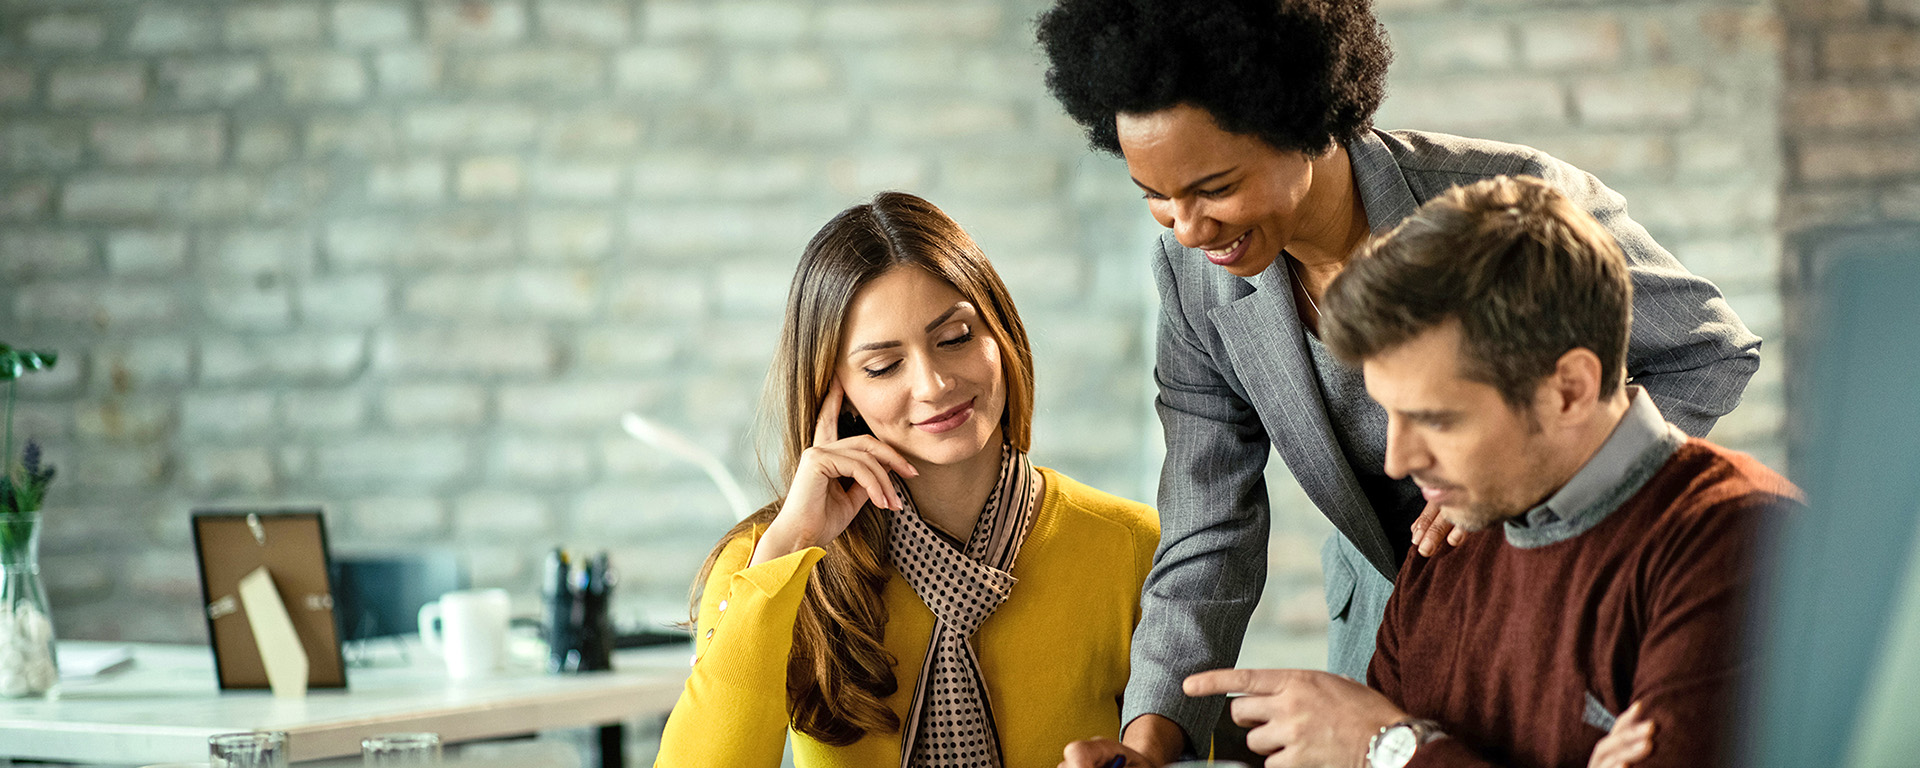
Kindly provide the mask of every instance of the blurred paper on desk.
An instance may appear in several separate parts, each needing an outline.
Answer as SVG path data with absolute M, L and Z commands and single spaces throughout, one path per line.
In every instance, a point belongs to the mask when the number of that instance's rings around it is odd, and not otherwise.
M 58 659 L 59 674 L 62 680 L 73 680 L 105 676 L 124 670 L 132 665 L 134 658 L 131 646 L 117 646 L 97 648 L 87 647 L 74 647 L 64 644 L 59 648 Z

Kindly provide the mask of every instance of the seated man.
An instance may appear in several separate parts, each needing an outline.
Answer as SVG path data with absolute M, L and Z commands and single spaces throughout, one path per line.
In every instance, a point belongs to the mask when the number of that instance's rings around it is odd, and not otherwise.
M 1532 179 L 1500 177 L 1449 191 L 1367 248 L 1329 288 L 1323 338 L 1343 361 L 1362 366 L 1367 389 L 1389 414 L 1386 473 L 1413 479 L 1455 527 L 1484 530 L 1440 557 L 1408 556 L 1397 577 L 1365 686 L 1327 673 L 1292 670 L 1213 670 L 1186 679 L 1189 695 L 1248 693 L 1231 705 L 1236 722 L 1252 726 L 1247 743 L 1273 766 L 1553 766 L 1608 762 L 1603 739 L 1630 706 L 1651 723 L 1626 729 L 1640 747 L 1614 750 L 1612 759 L 1647 766 L 1703 766 L 1723 763 L 1738 662 L 1742 603 L 1765 518 L 1799 506 L 1797 489 L 1754 459 L 1687 436 L 1666 421 L 1644 391 L 1623 381 L 1632 292 L 1622 254 L 1604 228 L 1545 184 Z

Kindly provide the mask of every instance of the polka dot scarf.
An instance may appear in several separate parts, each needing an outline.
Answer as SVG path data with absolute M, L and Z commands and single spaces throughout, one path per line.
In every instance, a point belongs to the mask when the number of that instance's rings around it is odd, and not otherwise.
M 1001 768 L 1003 759 L 985 685 L 970 639 L 975 630 L 1007 599 L 1016 581 L 1009 573 L 1038 508 L 1039 477 L 1023 453 L 1005 446 L 999 478 L 962 553 L 920 517 L 904 484 L 895 476 L 894 482 L 906 509 L 893 513 L 889 531 L 889 554 L 898 571 L 936 617 L 933 635 L 903 726 L 902 768 Z

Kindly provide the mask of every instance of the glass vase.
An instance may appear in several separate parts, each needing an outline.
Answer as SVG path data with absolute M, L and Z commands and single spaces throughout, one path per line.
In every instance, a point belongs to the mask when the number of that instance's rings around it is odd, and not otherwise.
M 38 561 L 38 540 L 40 516 L 37 512 L 24 515 L 0 515 L 0 697 L 19 698 L 43 696 L 53 689 L 58 679 L 54 637 L 47 595 L 40 575 Z

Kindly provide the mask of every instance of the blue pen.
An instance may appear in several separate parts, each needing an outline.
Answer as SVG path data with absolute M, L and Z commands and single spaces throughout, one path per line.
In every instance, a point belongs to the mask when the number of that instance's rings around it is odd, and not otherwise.
M 1126 758 L 1125 755 L 1116 755 L 1102 768 L 1123 768 L 1126 762 Z

